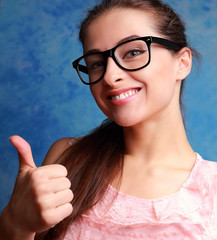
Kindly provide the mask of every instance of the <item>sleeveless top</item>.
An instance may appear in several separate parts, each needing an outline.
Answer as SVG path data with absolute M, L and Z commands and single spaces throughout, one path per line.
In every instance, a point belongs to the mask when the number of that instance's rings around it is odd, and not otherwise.
M 197 154 L 197 159 L 189 177 L 178 192 L 161 198 L 153 199 L 145 199 L 132 196 L 119 192 L 111 186 L 109 186 L 102 200 L 91 209 L 76 220 L 69 228 L 66 233 L 64 240 L 141 240 L 175 240 L 217 240 L 217 163 L 204 160 Z

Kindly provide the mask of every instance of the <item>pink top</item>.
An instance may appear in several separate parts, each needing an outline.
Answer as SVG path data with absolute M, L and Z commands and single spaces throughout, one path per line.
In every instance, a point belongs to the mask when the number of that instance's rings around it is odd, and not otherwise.
M 217 163 L 204 160 L 197 154 L 197 160 L 188 179 L 178 192 L 161 198 L 153 199 L 142 199 L 119 192 L 110 185 L 103 199 L 89 211 L 71 225 L 66 234 L 64 240 L 130 240 L 138 240 L 142 239 L 149 240 L 153 239 L 158 240 L 217 240 Z

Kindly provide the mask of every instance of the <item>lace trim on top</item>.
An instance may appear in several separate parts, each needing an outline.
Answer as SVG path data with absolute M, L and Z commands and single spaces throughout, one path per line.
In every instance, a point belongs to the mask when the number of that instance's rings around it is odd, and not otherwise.
M 66 236 L 71 237 L 66 239 L 116 239 L 133 239 L 173 239 L 180 240 L 187 239 L 191 240 L 196 239 L 217 240 L 217 234 L 216 226 L 217 218 L 217 163 L 203 160 L 197 153 L 197 158 L 190 174 L 190 175 L 178 192 L 164 197 L 153 199 L 144 199 L 129 195 L 118 191 L 110 185 L 109 186 L 102 200 L 86 213 L 82 215 L 79 219 L 72 224 Z
M 199 154 L 196 153 L 196 157 L 195 162 L 189 175 L 189 176 L 184 183 L 177 192 L 161 197 L 157 198 L 149 199 L 141 198 L 131 195 L 121 192 L 116 189 L 111 185 L 109 183 L 108 190 L 108 191 L 113 192 L 113 194 L 117 195 L 118 194 L 121 198 L 121 196 L 124 198 L 130 198 L 135 200 L 138 201 L 146 202 L 147 205 L 149 202 L 154 203 L 160 202 L 166 200 L 171 200 L 171 198 L 176 197 L 178 196 L 176 195 L 182 194 L 183 189 L 186 189 L 191 182 L 194 178 L 197 172 L 197 169 L 199 165 L 199 161 L 202 160 L 202 159 Z

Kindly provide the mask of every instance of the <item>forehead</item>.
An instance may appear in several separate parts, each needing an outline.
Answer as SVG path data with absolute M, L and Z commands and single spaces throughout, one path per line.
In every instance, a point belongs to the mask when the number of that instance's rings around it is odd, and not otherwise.
M 88 27 L 85 36 L 84 48 L 86 52 L 92 49 L 97 49 L 103 51 L 110 48 L 114 47 L 121 40 L 128 37 L 132 35 L 145 36 L 151 36 L 149 35 L 159 36 L 156 30 L 156 27 L 154 23 L 153 17 L 149 14 L 142 10 L 135 9 L 131 9 L 125 8 L 127 9 L 112 9 L 101 15 L 96 19 L 92 21 L 92 22 Z

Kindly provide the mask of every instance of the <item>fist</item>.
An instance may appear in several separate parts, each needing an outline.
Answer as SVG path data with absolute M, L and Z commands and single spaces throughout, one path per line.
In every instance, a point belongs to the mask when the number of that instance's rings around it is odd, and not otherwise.
M 72 207 L 71 202 L 73 198 L 73 194 L 70 189 L 71 183 L 67 177 L 67 171 L 64 166 L 57 164 L 50 165 L 39 167 L 37 168 L 34 162 L 30 146 L 25 140 L 18 136 L 14 136 L 9 139 L 17 151 L 19 158 L 19 169 L 13 193 L 11 198 L 7 207 L 7 211 L 11 218 L 14 225 L 24 232 L 42 232 L 52 227 L 57 224 L 72 213 L 73 208 Z

